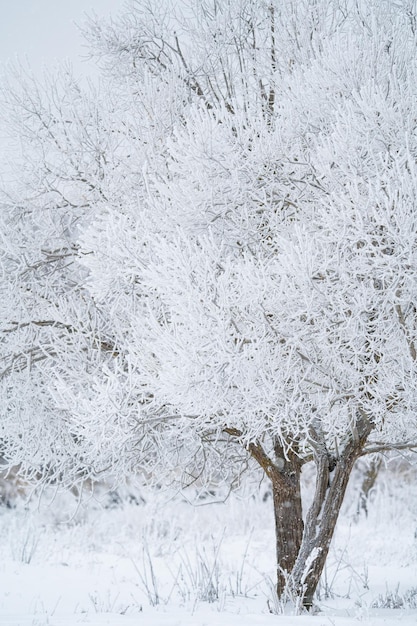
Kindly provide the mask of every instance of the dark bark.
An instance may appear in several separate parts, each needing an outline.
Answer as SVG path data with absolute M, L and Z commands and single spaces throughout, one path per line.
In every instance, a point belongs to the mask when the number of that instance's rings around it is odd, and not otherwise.
M 315 496 L 307 516 L 303 538 L 298 557 L 293 569 L 290 583 L 292 592 L 298 597 L 302 597 L 304 607 L 308 609 L 312 607 L 314 594 L 323 571 L 350 476 L 355 462 L 361 452 L 372 429 L 372 425 L 365 416 L 358 419 L 354 435 L 351 435 L 337 459 L 330 456 L 321 441 L 316 442 L 316 461 L 317 471 Z
M 248 449 L 251 455 L 263 469 L 272 483 L 276 537 L 277 571 L 277 596 L 284 601 L 288 598 L 299 598 L 307 609 L 311 608 L 314 595 L 324 567 L 352 470 L 356 459 L 361 455 L 368 436 L 372 429 L 372 423 L 363 415 L 359 415 L 354 432 L 350 435 L 337 458 L 329 453 L 325 443 L 325 439 L 319 428 L 311 428 L 311 444 L 314 450 L 314 459 L 317 469 L 315 494 L 304 524 L 302 514 L 302 505 L 300 485 L 301 469 L 304 461 L 299 456 L 293 442 L 285 447 L 278 443 L 274 445 L 275 459 L 266 454 L 260 443 L 250 443 Z M 225 432 L 232 436 L 240 438 L 241 432 L 236 429 L 224 428 Z
M 303 463 L 295 450 L 285 451 L 282 445 L 276 440 L 274 448 L 275 459 L 273 459 L 267 454 L 260 443 L 250 443 L 248 447 L 249 452 L 253 458 L 260 465 L 271 482 L 273 498 L 276 538 L 277 578 L 277 593 L 279 598 L 283 597 L 291 573 L 300 551 L 303 534 L 302 502 L 300 486 L 301 468 Z M 240 437 L 242 433 L 237 429 L 225 428 L 224 432 L 234 437 Z
M 336 526 L 337 521 L 344 498 L 350 476 L 356 457 L 355 453 L 345 454 L 337 461 L 336 466 L 332 472 L 324 472 L 317 476 L 317 490 L 324 491 L 322 501 L 318 508 L 315 501 L 312 506 L 313 514 L 310 509 L 306 522 L 306 526 L 301 548 L 295 565 L 292 572 L 292 585 L 296 595 L 303 598 L 303 604 L 305 608 L 310 609 L 313 603 L 313 598 L 324 567 Z M 326 486 L 324 480 L 328 481 Z
M 276 537 L 277 575 L 277 589 L 278 597 L 282 597 L 285 591 L 288 578 L 293 569 L 300 550 L 303 534 L 302 505 L 300 487 L 301 461 L 294 453 L 290 454 L 285 458 L 282 449 L 276 449 L 278 456 L 276 470 L 271 476 L 274 510 Z

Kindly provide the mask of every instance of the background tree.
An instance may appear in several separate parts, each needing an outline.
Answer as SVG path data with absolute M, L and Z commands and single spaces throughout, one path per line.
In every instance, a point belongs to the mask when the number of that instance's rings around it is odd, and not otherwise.
M 26 390 L 18 407 L 14 401 L 16 385 L 41 383 L 37 410 L 47 426 L 59 405 L 67 418 L 53 433 L 61 448 L 69 431 L 78 452 L 69 454 L 76 468 L 93 468 L 97 456 L 102 469 L 133 468 L 146 458 L 174 467 L 204 466 L 209 451 L 228 462 L 240 447 L 271 479 L 275 513 L 279 595 L 294 594 L 309 608 L 326 558 L 352 467 L 359 456 L 389 448 L 415 446 L 416 428 L 416 262 L 415 199 L 416 195 L 415 24 L 411 4 L 330 2 L 212 1 L 154 8 L 135 3 L 120 22 L 89 24 L 89 38 L 117 95 L 118 111 L 107 105 L 96 127 L 107 144 L 101 186 L 111 193 L 91 196 L 81 225 L 74 232 L 74 290 L 63 289 L 78 317 L 77 325 L 49 315 L 54 333 L 48 358 L 44 358 L 44 327 L 32 302 L 16 324 L 6 311 L 3 344 L 20 341 L 19 348 L 5 350 L 4 392 L 9 399 L 4 430 L 10 456 L 27 455 L 29 447 L 22 437 L 36 422 Z M 316 494 L 303 522 L 300 483 L 301 467 L 310 460 L 316 464 Z M 63 288 L 65 273 L 44 272 L 53 307 L 58 293 L 50 289 L 52 275 Z M 41 220 L 56 210 L 41 197 Z M 10 216 L 22 218 L 21 203 L 12 202 Z M 30 237 L 39 231 L 25 218 L 23 230 Z M 28 356 L 34 351 L 43 357 L 28 368 Z M 23 284 L 21 268 L 13 274 L 17 285 Z M 28 416 L 23 429 L 15 414 Z M 90 316 L 79 304 L 89 302 Z M 81 361 L 88 376 L 78 374 Z

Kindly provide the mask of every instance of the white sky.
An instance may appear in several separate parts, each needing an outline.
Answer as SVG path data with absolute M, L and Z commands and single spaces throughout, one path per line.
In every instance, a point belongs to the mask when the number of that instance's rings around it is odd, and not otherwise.
M 54 64 L 58 61 L 65 59 L 70 59 L 76 72 L 90 73 L 88 66 L 81 58 L 87 52 L 83 46 L 83 40 L 74 23 L 83 24 L 86 14 L 91 15 L 94 11 L 99 17 L 118 13 L 125 4 L 125 0 L 0 0 L 0 67 L 18 56 L 23 62 L 26 58 L 35 73 L 39 73 L 44 65 Z

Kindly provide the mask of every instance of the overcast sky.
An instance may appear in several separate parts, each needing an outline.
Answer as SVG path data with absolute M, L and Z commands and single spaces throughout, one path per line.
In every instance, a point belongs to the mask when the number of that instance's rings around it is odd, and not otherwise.
M 125 3 L 125 0 L 0 0 L 0 65 L 4 65 L 9 59 L 13 59 L 17 56 L 23 60 L 27 58 L 35 73 L 39 72 L 43 66 L 67 58 L 71 59 L 75 71 L 89 72 L 85 63 L 80 60 L 85 51 L 83 47 L 83 40 L 74 23 L 83 24 L 86 14 L 90 15 L 94 12 L 98 15 L 104 15 L 117 14 Z

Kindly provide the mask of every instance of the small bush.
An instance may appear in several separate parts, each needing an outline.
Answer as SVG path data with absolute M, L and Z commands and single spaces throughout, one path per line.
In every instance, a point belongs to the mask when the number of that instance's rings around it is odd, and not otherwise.
M 402 609 L 413 609 L 417 608 L 417 587 L 414 587 L 408 590 L 403 594 L 399 594 L 399 585 L 394 591 L 386 590 L 385 594 L 380 594 L 376 600 L 374 600 L 371 606 L 373 608 Z

